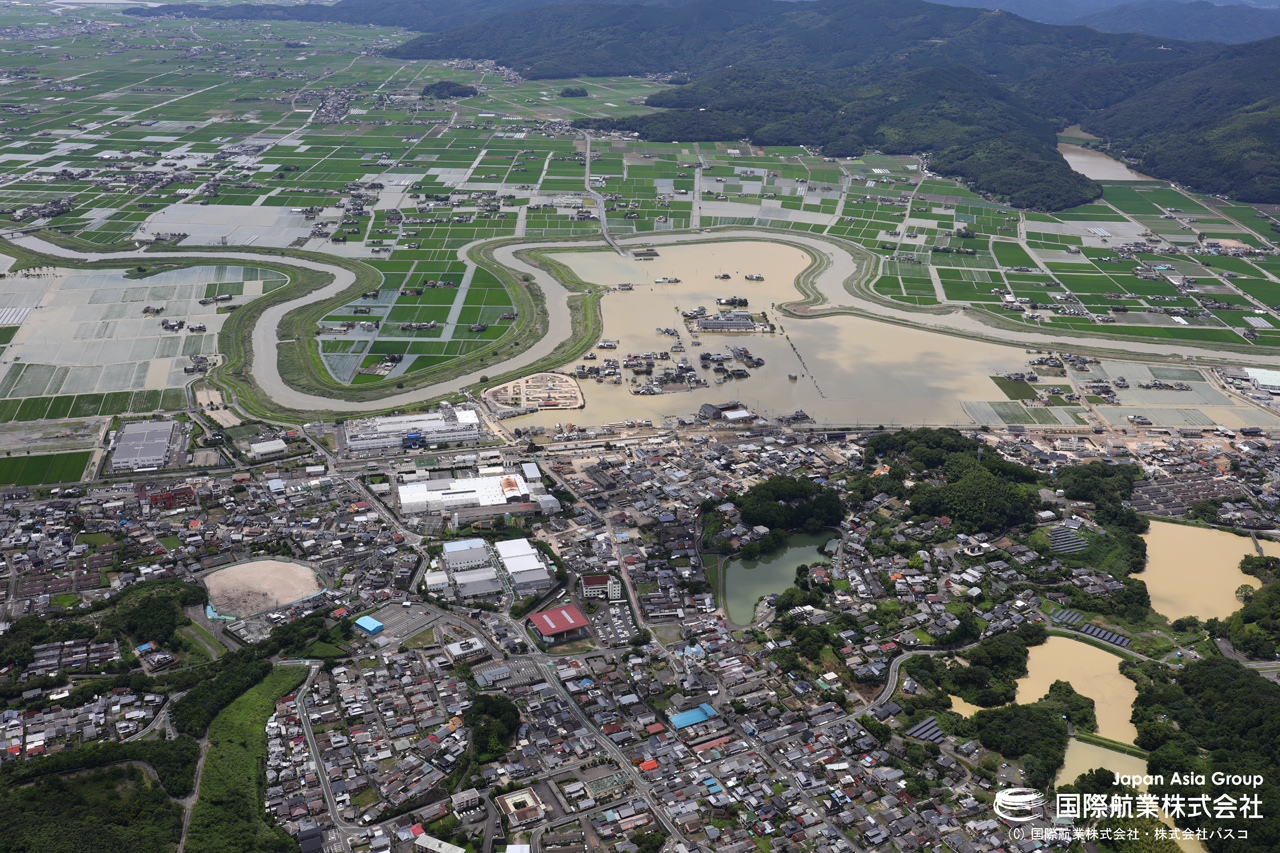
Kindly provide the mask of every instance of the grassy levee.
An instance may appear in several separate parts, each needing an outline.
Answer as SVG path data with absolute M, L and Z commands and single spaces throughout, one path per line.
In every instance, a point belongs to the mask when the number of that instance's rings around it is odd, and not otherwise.
M 369 280 L 361 280 L 336 297 L 297 308 L 282 319 L 280 331 L 279 366 L 282 379 L 291 387 L 304 392 L 351 401 L 368 402 L 453 380 L 515 357 L 543 338 L 549 329 L 549 316 L 544 293 L 534 284 L 526 283 L 494 258 L 494 250 L 523 240 L 502 240 L 470 248 L 467 259 L 502 280 L 515 308 L 516 320 L 503 335 L 483 347 L 439 366 L 395 377 L 395 382 L 346 385 L 333 378 L 322 362 L 313 334 L 320 320 L 371 286 Z M 554 272 L 572 293 L 568 301 L 572 319 L 572 334 L 549 355 L 528 366 L 488 377 L 490 385 L 559 365 L 586 350 L 599 334 L 598 289 L 581 281 L 560 265 L 547 261 L 560 269 Z M 237 376 L 237 397 L 250 391 L 248 376 Z M 229 345 L 244 348 L 249 323 Z M 439 399 L 458 399 L 454 394 L 416 403 L 415 408 L 426 408 Z M 217 374 L 220 381 L 233 371 L 223 369 Z M 316 412 L 306 412 L 305 417 L 316 417 Z M 261 391 L 249 395 L 261 399 Z M 288 413 L 299 418 L 305 413 Z
M 1120 753 L 1144 759 L 1149 758 L 1149 752 L 1138 747 L 1091 733 L 1076 731 L 1074 737 L 1081 742 L 1099 746 Z
M 274 711 L 276 701 L 305 681 L 307 670 L 301 667 L 277 666 L 267 677 L 220 712 L 211 725 L 208 734 L 209 745 L 201 777 L 197 800 L 190 819 L 186 849 L 190 853 L 268 853 L 296 850 L 296 844 L 278 827 L 267 820 L 263 805 L 264 779 L 261 767 L 266 758 L 265 723 Z

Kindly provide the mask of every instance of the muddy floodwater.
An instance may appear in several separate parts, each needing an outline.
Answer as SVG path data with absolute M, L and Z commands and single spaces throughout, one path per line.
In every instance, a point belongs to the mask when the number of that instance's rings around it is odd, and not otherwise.
M 952 706 L 950 710 L 961 715 L 968 717 L 983 709 L 981 706 L 976 706 L 957 696 L 951 695 Z
M 1132 706 L 1137 694 L 1135 684 L 1119 673 L 1120 658 L 1093 646 L 1064 637 L 1051 636 L 1044 644 L 1029 648 L 1028 676 L 1018 681 L 1016 701 L 1021 704 L 1033 703 L 1045 695 L 1054 681 L 1061 680 L 1069 682 L 1076 691 L 1095 700 L 1099 736 L 1131 744 L 1138 733 L 1130 721 Z
M 542 411 L 513 421 L 518 426 L 571 421 L 579 425 L 597 425 L 648 418 L 657 424 L 669 417 L 696 412 L 702 403 L 736 400 L 765 416 L 787 415 L 802 409 L 820 423 L 839 425 L 970 424 L 960 404 L 964 400 L 1000 399 L 989 377 L 994 372 L 1021 369 L 1026 357 L 1021 349 L 977 342 L 850 316 L 796 319 L 779 316 L 772 305 L 800 298 L 793 281 L 810 264 L 810 256 L 800 249 L 762 240 L 659 246 L 656 260 L 640 261 L 608 251 L 551 254 L 584 280 L 608 286 L 631 283 L 634 290 L 609 292 L 602 300 L 603 339 L 619 341 L 616 350 L 595 350 L 600 360 L 570 363 L 600 365 L 604 358 L 668 350 L 680 343 L 686 351 L 671 353 L 671 362 L 657 361 L 657 370 L 686 358 L 697 367 L 700 352 L 727 353 L 730 346 L 746 347 L 766 364 L 749 370 L 750 378 L 731 380 L 716 386 L 711 370 L 699 370 L 708 387 L 650 396 L 633 395 L 623 386 L 584 380 L 585 409 L 569 412 Z M 762 312 L 781 329 L 775 333 L 700 333 L 696 347 L 680 313 L 702 306 L 715 313 L 717 298 L 746 297 L 749 312 Z M 680 278 L 680 284 L 654 284 L 658 278 Z M 659 329 L 677 329 L 679 338 L 660 333 Z M 746 281 L 746 274 L 763 275 L 764 281 Z M 631 380 L 630 371 L 624 370 L 624 384 Z
M 1128 775 L 1141 776 L 1147 773 L 1146 760 L 1137 757 L 1123 754 L 1073 739 L 1069 742 L 1063 766 L 1056 777 L 1055 784 L 1060 785 L 1074 782 L 1079 775 L 1097 768 L 1105 768 L 1118 775 Z M 1206 853 L 1204 846 L 1197 840 L 1180 840 L 1175 841 L 1184 853 Z M 1139 785 L 1139 790 L 1147 791 L 1147 785 Z M 1172 822 L 1166 819 L 1165 824 L 1172 826 Z
M 1241 584 L 1260 585 L 1258 580 L 1241 572 L 1238 565 L 1242 557 L 1257 553 L 1251 540 L 1222 531 L 1197 528 L 1152 521 L 1149 532 L 1143 536 L 1147 543 L 1148 559 L 1146 570 L 1138 577 L 1146 583 L 1154 609 L 1171 620 L 1192 614 L 1202 619 L 1228 617 L 1241 606 L 1234 593 Z M 1276 548 L 1277 543 L 1264 543 L 1264 547 Z
M 1076 145 L 1061 143 L 1056 147 L 1073 170 L 1095 180 L 1130 181 L 1146 181 L 1155 179 L 1130 169 L 1126 164 L 1101 152 Z

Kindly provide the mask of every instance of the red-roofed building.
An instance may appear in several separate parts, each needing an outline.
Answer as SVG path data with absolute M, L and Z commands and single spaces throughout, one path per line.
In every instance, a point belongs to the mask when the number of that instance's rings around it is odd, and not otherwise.
M 570 605 L 564 605 L 533 614 L 528 620 L 538 638 L 545 643 L 551 644 L 569 641 L 586 636 L 588 622 L 577 607 Z

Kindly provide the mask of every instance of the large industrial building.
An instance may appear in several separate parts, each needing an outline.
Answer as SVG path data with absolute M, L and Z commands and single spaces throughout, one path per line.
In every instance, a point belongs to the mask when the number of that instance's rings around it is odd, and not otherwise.
M 165 466 L 176 422 L 170 421 L 144 421 L 125 424 L 118 433 L 112 458 L 112 470 L 116 472 L 159 468 Z
M 573 640 L 587 635 L 587 620 L 575 606 L 564 605 L 534 614 L 528 620 L 538 638 L 544 643 L 553 644 Z
M 479 417 L 474 411 L 442 406 L 440 412 L 399 416 L 377 417 L 351 421 L 345 425 L 346 448 L 350 452 L 429 446 L 444 442 L 473 442 L 479 439 Z
M 513 590 L 518 594 L 525 594 L 548 588 L 552 585 L 551 573 L 528 539 L 518 539 L 498 542 L 495 546 L 503 567 L 511 579 Z
M 493 568 L 479 568 L 452 574 L 458 589 L 458 594 L 462 599 L 483 597 L 500 593 L 505 589 L 498 575 L 497 570 Z
M 558 513 L 560 506 L 558 499 L 542 492 L 541 482 L 532 488 L 522 475 L 515 474 L 421 481 L 401 484 L 398 489 L 400 506 L 402 515 L 437 515 L 449 517 L 456 516 L 463 524 L 504 515 L 527 516 Z
M 443 543 L 442 561 L 446 570 L 452 572 L 458 572 L 489 565 L 491 561 L 490 553 L 483 539 L 467 539 Z
M 1245 371 L 1254 386 L 1259 390 L 1269 393 L 1274 396 L 1280 396 L 1280 371 L 1255 368 L 1246 368 Z

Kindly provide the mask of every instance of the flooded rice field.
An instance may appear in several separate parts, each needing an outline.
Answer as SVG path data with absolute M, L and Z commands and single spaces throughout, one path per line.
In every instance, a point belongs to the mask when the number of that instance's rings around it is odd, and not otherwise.
M 1251 540 L 1222 531 L 1190 527 L 1153 521 L 1145 537 L 1149 557 L 1146 569 L 1139 577 L 1147 584 L 1153 609 L 1172 620 L 1192 614 L 1202 619 L 1227 617 L 1241 606 L 1234 593 L 1241 584 L 1260 585 L 1258 580 L 1241 572 L 1238 565 L 1242 557 L 1257 553 Z M 1279 555 L 1280 543 L 1263 543 Z

